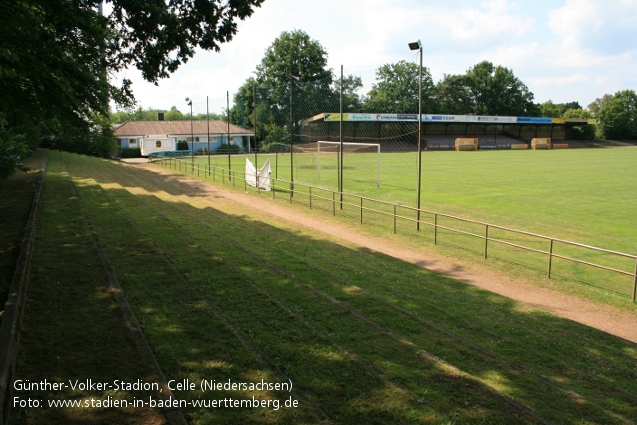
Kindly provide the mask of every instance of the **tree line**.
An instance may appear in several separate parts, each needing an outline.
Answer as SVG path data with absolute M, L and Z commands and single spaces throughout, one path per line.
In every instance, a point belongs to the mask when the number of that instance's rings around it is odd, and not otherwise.
M 237 30 L 237 21 L 249 17 L 264 0 L 170 0 L 108 0 L 113 10 L 105 17 L 101 11 L 102 0 L 1 0 L 0 5 L 0 123 L 0 178 L 5 178 L 16 170 L 16 157 L 25 155 L 40 145 L 100 156 L 110 156 L 116 149 L 110 118 L 109 105 L 112 99 L 120 108 L 132 108 L 135 103 L 129 80 L 114 85 L 111 79 L 120 71 L 132 66 L 140 70 L 145 80 L 156 84 L 161 78 L 166 78 L 194 55 L 195 49 L 218 51 L 221 44 L 230 41 Z

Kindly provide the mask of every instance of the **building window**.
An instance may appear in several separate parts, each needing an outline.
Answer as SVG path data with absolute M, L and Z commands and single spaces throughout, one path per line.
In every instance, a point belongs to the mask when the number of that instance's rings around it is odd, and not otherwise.
M 129 139 L 129 145 L 136 145 L 137 143 L 137 139 Z
M 122 145 L 122 140 L 123 139 L 119 138 L 117 140 L 117 145 L 121 147 Z
M 162 143 L 161 140 L 157 140 L 156 142 L 156 146 L 157 148 L 161 148 L 162 147 Z

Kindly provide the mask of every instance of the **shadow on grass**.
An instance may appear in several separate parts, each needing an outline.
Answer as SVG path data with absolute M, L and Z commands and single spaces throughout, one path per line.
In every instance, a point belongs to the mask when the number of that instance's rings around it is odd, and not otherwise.
M 88 181 L 79 187 L 132 306 L 167 376 L 175 378 L 257 381 L 260 376 L 276 382 L 276 374 L 253 349 L 241 342 L 238 332 L 248 336 L 256 347 L 335 423 L 401 423 L 448 420 L 463 423 L 534 423 L 546 418 L 559 423 L 578 423 L 583 417 L 592 423 L 621 423 L 614 415 L 634 416 L 636 345 L 570 321 L 524 309 L 514 301 L 362 248 L 353 250 L 314 236 L 214 208 L 214 203 L 170 202 L 160 197 L 159 189 L 174 196 L 204 197 L 204 193 L 167 176 L 103 163 L 86 172 L 93 159 L 79 158 L 70 170 L 75 176 L 93 178 L 108 191 Z M 186 409 L 191 419 L 233 422 L 275 423 L 296 421 L 295 413 Z M 302 421 L 315 422 L 319 420 L 305 402 Z M 582 403 L 569 393 L 582 393 L 591 403 Z M 182 398 L 207 397 L 211 394 L 181 393 Z M 127 190 L 108 186 L 115 181 Z M 222 310 L 223 316 L 216 313 L 212 303 Z

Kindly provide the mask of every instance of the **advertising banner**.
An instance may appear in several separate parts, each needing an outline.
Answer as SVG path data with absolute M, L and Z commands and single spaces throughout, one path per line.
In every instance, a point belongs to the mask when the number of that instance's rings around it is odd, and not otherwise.
M 522 124 L 552 124 L 554 119 L 550 118 L 538 117 L 517 117 L 517 123 Z
M 165 151 L 153 152 L 149 153 L 148 157 L 182 157 L 191 156 L 192 152 L 191 150 L 180 150 L 178 151 Z
M 511 123 L 526 124 L 564 124 L 564 119 L 557 119 L 541 117 L 523 117 L 501 116 L 452 115 L 434 114 L 422 114 L 422 122 L 431 123 L 469 123 L 492 124 L 507 124 Z M 343 121 L 387 121 L 418 122 L 418 114 L 391 114 L 385 113 L 377 114 L 355 113 L 347 113 L 343 115 Z M 324 116 L 324 121 L 340 121 L 341 117 L 339 113 L 326 113 Z

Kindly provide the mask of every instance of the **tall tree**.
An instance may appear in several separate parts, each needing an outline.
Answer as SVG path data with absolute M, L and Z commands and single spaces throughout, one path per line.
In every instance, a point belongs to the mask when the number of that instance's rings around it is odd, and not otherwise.
M 605 102 L 612 99 L 613 95 L 609 94 L 605 94 L 602 98 L 596 98 L 592 103 L 587 106 L 588 111 L 592 113 L 594 116 L 598 116 L 599 112 L 601 108 Z
M 269 105 L 274 118 L 278 125 L 285 126 L 289 122 L 290 92 L 292 91 L 294 105 L 304 109 L 294 108 L 293 123 L 297 117 L 305 118 L 321 111 L 324 107 L 320 103 L 325 102 L 324 96 L 329 95 L 329 87 L 332 81 L 332 72 L 327 67 L 327 52 L 320 43 L 301 30 L 297 30 L 290 32 L 284 32 L 270 45 L 256 71 L 256 82 L 268 90 L 263 92 Z
M 283 32 L 268 48 L 261 62 L 256 68 L 256 79 L 259 84 L 271 87 L 286 86 L 292 78 L 301 83 L 331 79 L 333 73 L 327 68 L 327 52 L 318 41 L 311 39 L 308 34 L 300 30 L 289 32 Z
M 538 108 L 533 102 L 534 95 L 523 82 L 516 77 L 510 69 L 492 63 L 487 61 L 483 61 L 467 71 L 466 75 L 467 83 L 475 108 L 475 114 L 482 115 L 527 116 L 539 114 Z
M 552 100 L 549 100 L 539 105 L 540 115 L 543 117 L 558 118 L 565 117 L 565 113 L 570 110 L 582 110 L 579 102 L 575 101 L 564 103 L 555 104 Z
M 359 92 L 363 87 L 363 85 L 361 77 L 352 75 L 351 74 L 343 77 L 343 83 L 342 87 L 343 91 L 343 107 L 344 113 L 348 113 L 360 112 L 365 99 Z M 341 84 L 340 77 L 334 77 L 332 87 L 334 101 L 334 105 L 328 111 L 340 111 L 340 98 Z
M 436 85 L 435 91 L 439 108 L 439 112 L 449 114 L 454 114 L 461 115 L 475 113 L 475 107 L 474 100 L 468 86 L 466 76 L 462 75 L 449 75 L 445 74 L 442 80 Z
M 540 113 L 541 117 L 554 118 L 559 118 L 563 116 L 563 111 L 558 104 L 556 104 L 551 100 L 549 100 L 539 105 Z
M 252 90 L 256 90 L 258 138 L 262 141 L 268 138 L 269 134 L 289 134 L 288 128 L 290 121 L 290 94 L 293 98 L 293 123 L 305 118 L 330 109 L 329 105 L 333 100 L 333 94 L 329 87 L 332 82 L 332 72 L 327 67 L 327 52 L 320 43 L 301 30 L 297 30 L 290 32 L 282 32 L 267 49 L 261 62 L 257 65 L 254 78 L 249 78 L 239 89 L 234 98 L 234 105 L 231 111 L 231 122 L 238 123 L 244 114 L 248 128 L 252 128 L 254 106 Z
M 376 70 L 376 81 L 368 95 L 367 107 L 370 112 L 377 113 L 408 113 L 412 114 L 418 112 L 419 86 L 419 64 L 402 60 L 396 63 L 383 65 Z M 423 83 L 422 87 L 423 105 L 423 112 L 435 112 L 435 102 L 432 97 L 434 86 L 430 71 L 423 66 Z
M 622 140 L 637 140 L 637 93 L 632 90 L 624 90 L 616 93 L 602 104 L 598 114 L 600 129 L 603 137 L 607 139 Z
M 124 80 L 120 86 L 111 85 L 107 77 L 132 65 L 139 69 L 146 80 L 155 83 L 161 78 L 167 77 L 192 56 L 197 48 L 216 50 L 236 33 L 236 20 L 248 17 L 263 0 L 134 0 L 109 0 L 113 7 L 111 15 L 104 17 L 98 13 L 99 0 L 3 0 L 0 4 L 0 90 L 3 100 L 0 104 L 0 114 L 6 122 L 4 134 L 6 140 L 15 140 L 25 133 L 27 127 L 33 132 L 40 129 L 41 123 L 46 123 L 46 132 L 59 131 L 57 141 L 63 136 L 78 143 L 93 143 L 92 132 L 99 127 L 96 121 L 108 126 L 108 121 L 97 119 L 97 115 L 107 115 L 110 98 L 120 105 L 131 106 L 134 100 L 129 81 Z M 4 151 L 0 151 L 0 155 L 9 155 Z

